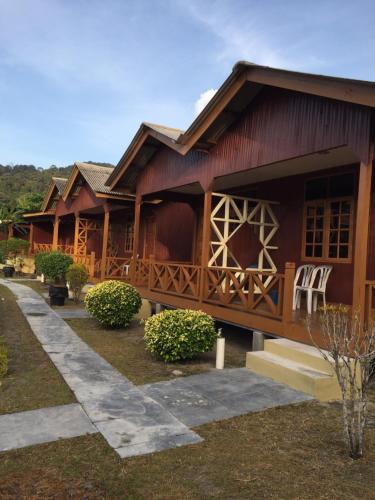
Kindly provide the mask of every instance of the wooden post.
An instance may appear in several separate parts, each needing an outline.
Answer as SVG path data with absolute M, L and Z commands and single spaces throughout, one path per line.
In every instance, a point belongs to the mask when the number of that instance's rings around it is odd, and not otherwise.
M 211 216 L 212 194 L 212 190 L 210 187 L 204 194 L 203 224 L 202 237 L 202 245 L 201 262 L 200 285 L 200 290 L 199 299 L 201 303 L 204 297 L 205 289 L 205 270 L 208 266 L 210 250 L 211 230 Z
M 34 224 L 32 223 L 30 223 L 29 236 L 29 255 L 33 254 L 33 246 L 34 228 Z
M 79 213 L 76 213 L 75 216 L 75 223 L 74 242 L 74 255 L 77 255 L 78 253 L 78 243 L 79 225 L 79 219 L 80 221 Z
M 139 238 L 140 230 L 141 206 L 142 201 L 141 200 L 141 196 L 137 195 L 135 204 L 134 225 L 133 255 L 130 270 L 130 281 L 134 286 L 136 278 L 136 264 L 138 257 Z
M 152 287 L 153 279 L 153 266 L 155 261 L 155 257 L 152 253 L 149 257 L 149 267 L 148 286 L 149 291 Z
M 90 254 L 89 269 L 89 276 L 90 278 L 94 278 L 95 270 L 95 253 L 93 250 Z
M 110 213 L 107 206 L 105 206 L 104 209 L 104 216 L 103 233 L 102 248 L 101 265 L 100 278 L 102 282 L 105 279 L 107 266 L 107 253 L 108 239 L 109 227 Z
M 293 296 L 294 290 L 295 268 L 295 263 L 286 262 L 285 266 L 284 279 L 283 307 L 283 322 L 287 323 L 292 321 L 293 313 Z
M 55 220 L 53 226 L 53 233 L 52 250 L 55 251 L 57 250 L 58 246 L 59 227 L 60 223 L 60 219 L 59 217 L 55 217 Z
M 352 300 L 352 305 L 353 311 L 357 312 L 363 322 L 365 311 L 365 288 L 367 264 L 367 252 L 368 244 L 369 222 L 371 195 L 372 173 L 372 158 L 367 162 L 361 162 L 359 172 L 359 180 L 357 202 L 357 207 L 355 228 L 354 253 L 353 293 Z

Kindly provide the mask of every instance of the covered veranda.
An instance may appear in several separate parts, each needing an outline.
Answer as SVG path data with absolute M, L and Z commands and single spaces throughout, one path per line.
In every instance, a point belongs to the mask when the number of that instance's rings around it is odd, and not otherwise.
M 365 280 L 373 271 L 370 264 L 366 275 L 366 263 L 354 257 L 363 249 L 363 231 L 370 214 L 370 191 L 365 183 L 373 166 L 361 162 L 349 147 L 342 147 L 217 178 L 204 190 L 198 182 L 137 198 L 136 204 L 134 265 L 130 277 L 141 290 L 144 297 L 169 306 L 201 309 L 221 320 L 274 335 L 311 343 L 305 326 L 306 306 L 303 301 L 300 310 L 293 311 L 294 284 L 296 269 L 303 264 L 332 266 L 332 271 L 327 282 L 326 295 L 327 302 L 344 303 L 360 310 L 363 318 L 366 314 L 365 293 L 373 285 Z M 180 253 L 175 260 L 161 258 L 153 253 L 142 253 L 141 244 L 146 235 L 143 202 L 155 202 L 155 213 L 165 201 L 186 205 L 188 211 L 193 213 L 193 219 L 180 220 L 180 226 L 193 234 L 193 243 L 185 254 Z M 178 231 L 169 235 L 168 255 L 176 255 L 172 247 L 181 237 Z M 320 336 L 319 327 L 313 313 L 314 334 L 319 342 Z M 359 215 L 365 219 L 360 225 L 356 224 Z M 323 196 L 318 189 L 328 189 Z

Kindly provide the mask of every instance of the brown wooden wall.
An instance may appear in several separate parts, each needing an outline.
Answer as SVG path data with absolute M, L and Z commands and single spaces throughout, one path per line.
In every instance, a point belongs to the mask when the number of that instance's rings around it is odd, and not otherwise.
M 199 181 L 205 190 L 214 177 L 268 164 L 348 144 L 360 158 L 367 159 L 370 129 L 371 110 L 364 107 L 295 92 L 268 87 L 264 89 L 257 97 L 246 112 L 220 139 L 218 143 L 207 153 L 193 151 L 183 156 L 165 146 L 160 149 L 140 174 L 137 183 L 137 192 L 143 195 Z
M 78 196 L 75 198 L 68 198 L 65 203 L 61 197 L 57 203 L 56 210 L 56 216 L 61 216 L 74 213 L 79 212 L 104 205 L 106 198 L 97 198 L 92 191 L 87 185 L 83 185 L 80 191 Z
M 52 243 L 53 235 L 53 223 L 50 221 L 47 221 L 43 222 L 35 222 L 34 224 L 33 235 L 33 241 L 36 243 L 48 243 L 48 244 Z
M 163 261 L 178 261 L 191 262 L 193 257 L 194 232 L 195 228 L 195 215 L 194 211 L 189 204 L 176 202 L 164 202 L 159 205 L 153 206 L 145 206 L 142 208 L 141 231 L 138 253 L 146 258 L 153 254 L 156 260 Z M 152 238 L 152 232 L 154 235 L 154 245 L 146 244 L 146 238 Z

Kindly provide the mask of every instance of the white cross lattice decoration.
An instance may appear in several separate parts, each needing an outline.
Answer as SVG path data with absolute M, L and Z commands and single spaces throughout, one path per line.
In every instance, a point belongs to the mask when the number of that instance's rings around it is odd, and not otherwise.
M 255 271 L 276 272 L 277 269 L 270 252 L 279 248 L 272 244 L 272 240 L 279 228 L 279 224 L 272 208 L 277 202 L 263 200 L 230 195 L 219 193 L 212 193 L 211 225 L 212 230 L 210 246 L 211 252 L 209 262 L 209 267 L 220 267 L 234 269 L 242 269 L 235 256 L 228 247 L 228 242 L 241 227 L 246 223 L 252 226 L 259 239 L 262 249 L 258 252 L 257 265 L 258 266 L 250 269 Z

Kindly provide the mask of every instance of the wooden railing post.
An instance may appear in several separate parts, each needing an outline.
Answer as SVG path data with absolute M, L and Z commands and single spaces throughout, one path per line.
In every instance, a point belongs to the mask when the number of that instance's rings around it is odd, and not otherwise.
M 286 262 L 285 266 L 284 281 L 283 304 L 283 322 L 287 323 L 292 321 L 293 313 L 293 294 L 294 290 L 295 268 L 295 263 Z
M 365 321 L 365 327 L 369 328 L 371 327 L 372 313 L 372 299 L 373 289 L 374 285 L 369 282 L 366 282 L 365 289 L 365 313 L 364 317 Z
M 109 225 L 109 221 L 110 213 L 107 206 L 105 206 L 104 211 L 103 237 L 102 240 L 102 255 L 101 259 L 100 278 L 102 282 L 105 279 L 107 267 L 107 249 L 108 243 Z
M 79 219 L 80 221 L 79 213 L 76 213 L 75 216 L 75 223 L 74 242 L 74 255 L 77 255 L 78 253 L 78 244 L 79 226 Z
M 154 255 L 150 255 L 149 258 L 149 269 L 148 282 L 147 280 L 149 290 L 152 288 L 153 278 L 154 264 L 155 260 L 155 256 Z
M 90 254 L 89 269 L 89 277 L 92 278 L 94 277 L 95 271 L 95 253 L 93 250 Z

